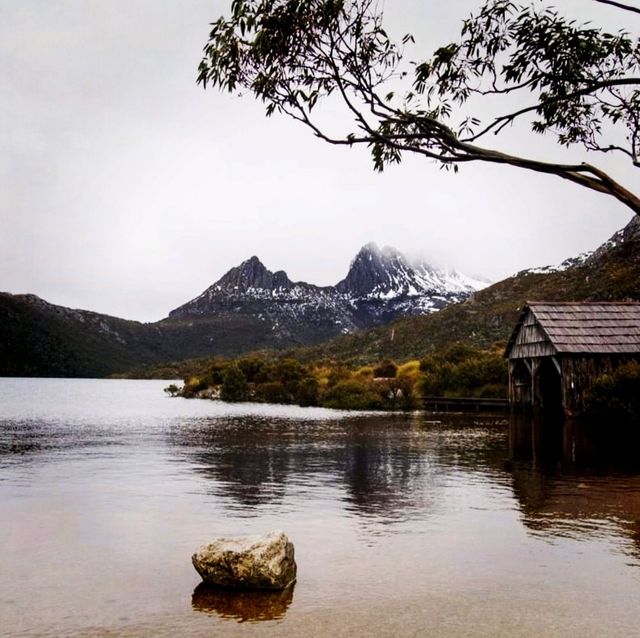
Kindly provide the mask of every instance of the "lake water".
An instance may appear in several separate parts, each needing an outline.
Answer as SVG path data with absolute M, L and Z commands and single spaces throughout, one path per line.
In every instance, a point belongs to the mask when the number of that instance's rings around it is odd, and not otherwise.
M 0 634 L 10 636 L 529 636 L 640 636 L 640 455 L 636 444 L 598 435 L 573 425 L 545 425 L 487 417 L 355 414 L 284 406 L 238 405 L 165 397 L 163 381 L 0 379 Z M 299 574 L 294 590 L 281 594 L 232 594 L 203 589 L 189 559 L 196 548 L 218 536 L 261 533 L 282 528 L 295 543 Z

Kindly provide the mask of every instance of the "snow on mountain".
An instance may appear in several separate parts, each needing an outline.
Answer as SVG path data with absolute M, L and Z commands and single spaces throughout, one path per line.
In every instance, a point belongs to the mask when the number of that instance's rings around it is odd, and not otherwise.
M 229 271 L 224 276 L 197 297 L 171 312 L 169 319 L 188 319 L 216 316 L 228 317 L 230 322 L 237 321 L 237 317 L 250 317 L 271 324 L 272 330 L 288 338 L 308 329 L 322 336 L 352 332 L 362 328 L 383 324 L 397 317 L 435 312 L 450 303 L 461 301 L 486 284 L 452 271 L 443 271 L 425 262 L 412 265 L 403 254 L 391 247 L 380 248 L 372 243 L 364 246 L 356 255 L 345 278 L 335 286 L 320 287 L 304 282 L 292 282 L 284 271 L 270 272 L 255 255 Z
M 559 264 L 555 265 L 549 265 L 525 269 L 511 276 L 519 276 L 529 274 L 548 274 L 558 272 L 562 272 L 570 268 L 584 264 L 593 254 L 593 250 L 588 252 L 584 252 L 574 257 L 568 258 Z
M 550 265 L 525 269 L 512 276 L 519 276 L 529 274 L 546 274 L 565 271 L 571 268 L 594 262 L 601 256 L 631 239 L 640 237 L 640 217 L 634 216 L 630 222 L 623 228 L 617 231 L 606 241 L 593 251 L 584 252 L 574 257 L 567 258 L 558 265 Z
M 347 276 L 335 286 L 338 291 L 358 299 L 394 299 L 400 297 L 417 297 L 458 294 L 467 295 L 488 284 L 460 274 L 455 271 L 443 271 L 424 261 L 412 265 L 403 254 L 391 247 L 379 248 L 375 243 L 369 243 L 360 250 L 352 262 Z

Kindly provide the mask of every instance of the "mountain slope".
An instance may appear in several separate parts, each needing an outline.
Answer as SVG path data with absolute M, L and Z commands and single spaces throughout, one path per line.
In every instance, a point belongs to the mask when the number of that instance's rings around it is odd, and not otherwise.
M 413 267 L 399 251 L 392 248 L 379 249 L 375 244 L 367 244 L 358 253 L 352 262 L 346 277 L 335 286 L 318 287 L 304 282 L 292 282 L 284 271 L 271 272 L 255 256 L 229 271 L 219 280 L 197 297 L 169 313 L 169 319 L 198 319 L 211 316 L 224 317 L 231 323 L 236 316 L 252 317 L 269 324 L 277 337 L 284 343 L 313 343 L 341 334 L 351 333 L 364 328 L 386 323 L 397 317 L 436 311 L 448 304 L 465 299 L 479 286 L 484 285 L 454 273 L 445 273 L 424 262 Z
M 464 298 L 471 293 L 473 287 L 458 282 L 431 268 L 431 280 L 425 274 L 430 267 L 424 265 L 414 270 L 399 252 L 388 249 L 385 255 L 375 245 L 364 246 L 353 263 L 341 289 L 315 286 L 304 282 L 292 282 L 283 271 L 271 272 L 255 256 L 230 270 L 218 281 L 193 300 L 176 309 L 160 322 L 145 324 L 91 312 L 53 305 L 34 295 L 12 295 L 0 292 L 0 375 L 49 376 L 103 376 L 145 365 L 212 355 L 234 356 L 257 349 L 280 349 L 315 344 L 342 334 L 355 332 L 364 327 L 381 324 L 399 316 L 431 311 L 452 300 Z M 360 285 L 362 278 L 375 283 L 366 290 Z M 381 281 L 385 282 L 383 298 L 379 295 Z
M 320 342 L 333 337 L 332 341 L 294 351 L 301 358 L 327 357 L 348 361 L 370 362 L 388 358 L 402 360 L 418 357 L 458 340 L 481 346 L 507 339 L 524 300 L 640 300 L 640 220 L 638 216 L 591 255 L 565 262 L 558 268 L 530 269 L 479 291 L 461 303 L 453 303 L 437 313 L 410 316 L 434 309 L 436 302 L 466 297 L 471 293 L 461 276 L 446 274 L 425 265 L 411 265 L 396 251 L 367 245 L 357 254 L 345 279 L 332 288 L 291 281 L 282 270 L 271 274 L 255 257 L 234 268 L 201 295 L 172 312 L 168 318 L 150 325 L 91 312 L 55 306 L 33 295 L 0 294 L 0 376 L 102 376 L 146 365 L 212 355 L 234 356 L 258 349 L 284 350 Z M 374 329 L 359 330 L 373 323 Z M 463 281 L 457 289 L 456 277 Z
M 640 300 L 640 217 L 635 216 L 626 227 L 617 233 L 590 255 L 575 261 L 567 260 L 560 269 L 545 268 L 527 270 L 477 292 L 465 302 L 451 305 L 436 314 L 400 319 L 385 326 L 342 337 L 317 347 L 295 352 L 297 357 L 313 359 L 326 357 L 345 361 L 370 362 L 388 358 L 403 360 L 419 357 L 457 341 L 484 347 L 507 339 L 516 321 L 523 303 L 528 300 L 566 301 L 573 300 Z

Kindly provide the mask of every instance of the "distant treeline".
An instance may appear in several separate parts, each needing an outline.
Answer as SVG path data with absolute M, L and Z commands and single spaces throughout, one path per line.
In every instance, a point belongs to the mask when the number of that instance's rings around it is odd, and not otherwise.
M 420 396 L 505 398 L 507 394 L 507 365 L 502 356 L 503 348 L 498 345 L 489 349 L 481 349 L 461 344 L 454 344 L 441 351 L 423 358 L 402 363 L 386 360 L 374 365 L 355 367 L 332 361 L 302 362 L 292 357 L 278 358 L 256 355 L 233 359 L 215 358 L 207 362 L 198 360 L 198 373 L 186 376 L 182 389 L 172 384 L 166 389 L 168 393 L 188 397 L 208 397 L 237 402 L 249 401 L 360 410 L 409 410 L 418 407 Z

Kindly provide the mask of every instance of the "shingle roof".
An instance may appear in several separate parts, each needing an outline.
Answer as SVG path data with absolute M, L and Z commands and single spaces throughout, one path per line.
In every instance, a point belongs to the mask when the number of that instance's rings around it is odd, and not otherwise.
M 608 302 L 575 302 L 571 303 L 551 302 L 526 302 L 521 319 L 529 308 L 540 325 L 549 338 L 558 353 L 626 354 L 631 353 L 640 353 L 640 303 Z M 514 331 L 508 347 L 509 352 L 519 326 Z

